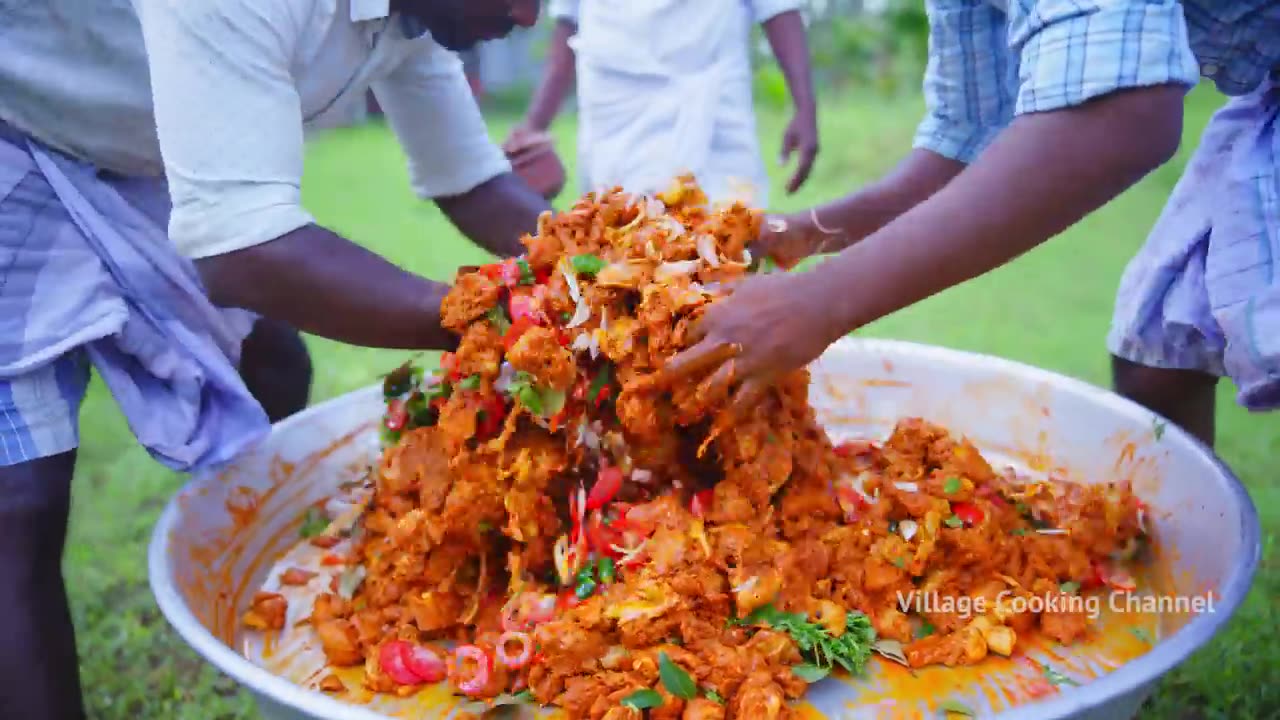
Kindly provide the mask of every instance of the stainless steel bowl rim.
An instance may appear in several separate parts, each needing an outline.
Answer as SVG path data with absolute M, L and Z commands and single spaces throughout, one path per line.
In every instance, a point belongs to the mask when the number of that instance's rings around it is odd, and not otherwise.
M 1170 422 L 1165 432 L 1189 441 L 1215 465 L 1239 509 L 1241 541 L 1248 554 L 1225 580 L 1212 612 L 1200 614 L 1167 638 L 1162 638 L 1152 650 L 1097 679 L 1048 699 L 1014 708 L 1000 714 L 1002 720 L 1060 720 L 1106 705 L 1111 699 L 1139 689 L 1181 663 L 1213 637 L 1244 600 L 1250 588 L 1261 554 L 1260 528 L 1256 510 L 1247 491 L 1234 473 L 1209 447 Z M 179 517 L 178 495 L 170 499 L 156 524 L 148 550 L 149 581 L 160 609 L 175 630 L 203 658 L 249 690 L 318 717 L 352 720 L 386 720 L 386 716 L 299 686 L 256 665 L 214 637 L 185 605 L 167 568 L 169 538 Z M 857 343 L 864 352 L 886 351 L 944 363 L 978 365 L 987 369 L 1049 383 L 1081 395 L 1124 414 L 1151 412 L 1126 399 L 1079 380 L 1025 364 L 988 355 L 901 341 L 873 339 L 844 339 L 840 343 Z M 281 422 L 282 427 L 302 423 L 344 399 L 340 397 L 321 403 Z M 355 393 L 375 393 L 379 388 L 370 387 Z M 182 490 L 200 481 L 195 477 Z

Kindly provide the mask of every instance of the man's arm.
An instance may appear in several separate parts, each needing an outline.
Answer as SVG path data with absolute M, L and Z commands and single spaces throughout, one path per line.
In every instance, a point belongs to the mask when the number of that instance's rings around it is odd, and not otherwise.
M 1174 155 L 1181 136 L 1182 104 L 1186 85 L 1166 85 L 1114 93 L 1074 108 L 1019 116 L 978 160 L 937 193 L 859 243 L 815 269 L 812 282 L 847 332 L 1005 263 L 1054 236 L 1110 200 Z
M 504 173 L 461 195 L 436 199 L 436 203 L 459 231 L 478 245 L 498 256 L 511 257 L 523 254 L 526 248 L 519 242 L 523 234 L 535 232 L 539 215 L 550 208 L 549 203 L 513 173 Z
M 148 53 L 158 133 L 173 202 L 169 233 L 178 250 L 194 259 L 213 301 L 221 305 L 245 308 L 329 338 L 372 346 L 442 348 L 452 343 L 439 326 L 439 302 L 448 288 L 404 271 L 331 232 L 318 227 L 300 205 L 303 141 L 299 101 L 290 71 L 292 18 L 276 3 L 251 3 L 247 0 L 137 0 L 137 6 Z
M 428 38 L 422 38 L 422 48 L 387 77 L 374 84 L 374 91 L 388 121 L 407 154 L 414 192 L 421 198 L 433 200 L 463 234 L 481 247 L 499 256 L 514 256 L 525 252 L 519 237 L 536 229 L 538 215 L 551 206 L 512 171 L 510 163 L 492 140 L 457 57 Z
M 795 114 L 784 135 L 781 158 L 784 162 L 797 153 L 799 157 L 796 169 L 787 186 L 788 192 L 795 192 L 807 180 L 818 151 L 818 139 L 816 100 L 814 93 L 807 38 L 802 15 L 796 8 L 774 14 L 763 22 L 763 30 L 786 81 L 795 107 Z M 757 13 L 769 11 L 760 7 L 769 3 L 757 0 Z
M 422 349 L 447 349 L 456 345 L 456 339 L 440 327 L 440 305 L 449 287 L 405 272 L 381 257 L 320 226 L 311 223 L 269 242 L 195 261 L 214 304 L 252 310 L 264 316 L 286 322 L 303 331 L 357 345 L 387 348 Z
M 576 75 L 574 55 L 568 41 L 577 31 L 575 20 L 564 17 L 556 17 L 552 32 L 543 76 L 531 100 L 529 108 L 520 126 L 522 130 L 538 133 L 547 131 L 559 111 L 574 84 Z

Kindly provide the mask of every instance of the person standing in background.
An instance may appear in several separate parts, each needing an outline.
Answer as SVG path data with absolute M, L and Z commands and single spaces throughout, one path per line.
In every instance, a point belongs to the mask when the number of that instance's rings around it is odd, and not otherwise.
M 806 32 L 797 0 L 654 0 L 642 3 L 619 0 L 551 0 L 549 11 L 556 21 L 544 75 L 522 123 L 515 128 L 503 148 L 510 154 L 528 145 L 550 142 L 545 134 L 576 78 L 579 119 L 578 176 L 584 193 L 602 186 L 620 186 L 637 193 L 661 191 L 680 172 L 693 172 L 712 200 L 747 199 L 759 206 L 767 205 L 768 178 L 759 148 L 752 100 L 751 23 L 760 22 L 786 80 L 796 110 L 783 136 L 781 161 L 799 156 L 786 190 L 793 192 L 806 182 L 818 150 L 818 131 Z M 744 186 L 751 188 L 751 198 L 741 197 Z

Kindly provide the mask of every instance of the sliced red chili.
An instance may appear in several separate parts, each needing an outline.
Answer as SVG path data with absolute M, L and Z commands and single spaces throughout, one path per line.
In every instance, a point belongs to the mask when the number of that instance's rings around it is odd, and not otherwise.
M 479 273 L 493 280 L 501 280 L 503 276 L 503 263 L 492 263 L 481 266 L 478 270 Z
M 544 285 L 550 281 L 551 277 L 551 269 L 535 269 L 534 272 L 535 282 L 539 285 Z
M 690 507 L 691 513 L 698 518 L 703 518 L 710 511 L 714 496 L 713 490 L 704 490 L 694 494 L 691 500 Z
M 981 523 L 985 516 L 981 508 L 975 504 L 970 502 L 955 502 L 951 504 L 953 513 L 962 521 L 967 525 L 973 526 Z
M 513 322 L 503 337 L 504 350 L 509 353 L 522 335 L 538 324 L 527 318 L 523 317 Z
M 497 435 L 501 430 L 507 414 L 507 409 L 501 397 L 497 395 L 491 395 L 483 401 L 480 408 L 482 415 L 478 420 L 477 432 L 480 437 L 489 438 Z
M 615 558 L 621 555 L 612 547 L 622 543 L 622 534 L 617 528 L 606 525 L 603 521 L 601 510 L 593 510 L 586 523 L 585 532 L 588 543 L 598 554 Z
M 408 413 L 403 399 L 395 398 L 388 402 L 387 411 L 384 423 L 388 430 L 395 431 L 401 431 L 405 426 L 408 419 Z
M 451 352 L 443 352 L 440 361 L 440 366 L 446 377 L 454 377 L 457 371 L 457 362 L 456 355 Z
M 599 509 L 614 499 L 622 487 L 623 475 L 621 469 L 614 467 L 605 467 L 600 470 L 596 481 L 587 497 L 586 506 L 587 511 Z
M 501 263 L 500 276 L 501 281 L 508 287 L 515 287 L 520 284 L 521 274 L 520 269 L 515 258 L 509 258 Z

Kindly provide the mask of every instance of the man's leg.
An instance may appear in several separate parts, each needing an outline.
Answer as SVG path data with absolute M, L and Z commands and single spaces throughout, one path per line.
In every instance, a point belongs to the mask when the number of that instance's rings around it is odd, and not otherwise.
M 241 351 L 240 374 L 249 390 L 263 407 L 272 422 L 276 422 L 304 409 L 308 403 L 313 373 L 311 361 L 307 348 L 298 331 L 284 323 L 260 317 L 244 341 Z
M 0 660 L 0 717 L 28 720 L 78 720 L 84 718 L 74 631 L 61 566 L 70 506 L 70 492 L 76 454 L 74 450 L 0 469 Z
M 1112 356 L 1112 378 L 1114 390 L 1125 397 L 1138 403 L 1163 416 L 1213 448 L 1215 438 L 1215 402 L 1218 377 L 1201 371 L 1160 368 L 1141 365 L 1119 357 Z

